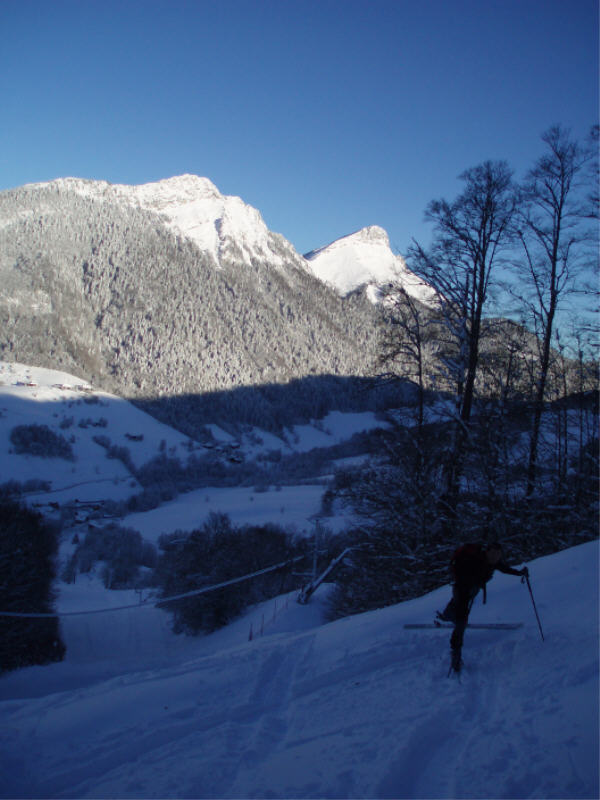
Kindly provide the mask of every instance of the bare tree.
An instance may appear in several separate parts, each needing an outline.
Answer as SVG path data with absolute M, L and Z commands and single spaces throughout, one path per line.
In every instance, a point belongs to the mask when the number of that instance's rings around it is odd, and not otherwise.
M 524 287 L 528 313 L 540 342 L 539 367 L 535 396 L 528 464 L 526 493 L 528 497 L 533 493 L 536 482 L 540 428 L 552 356 L 551 346 L 559 308 L 566 297 L 577 289 L 577 283 L 590 259 L 589 238 L 590 232 L 584 221 L 590 216 L 588 200 L 585 196 L 586 169 L 590 161 L 590 151 L 573 140 L 568 131 L 559 126 L 554 126 L 541 136 L 547 149 L 526 176 L 522 189 L 518 221 L 518 236 L 522 247 L 523 259 L 517 264 Z
M 460 176 L 465 185 L 464 191 L 451 204 L 445 200 L 434 201 L 427 207 L 426 218 L 434 224 L 434 239 L 430 249 L 426 250 L 415 242 L 409 252 L 410 268 L 435 288 L 438 295 L 440 316 L 446 339 L 441 345 L 446 348 L 444 361 L 456 393 L 456 434 L 446 467 L 447 502 L 452 515 L 456 509 L 456 497 L 473 405 L 479 362 L 483 315 L 488 297 L 494 269 L 511 238 L 511 223 L 515 209 L 516 200 L 511 171 L 505 161 L 488 161 L 466 171 Z
M 417 429 L 421 429 L 424 422 L 425 392 L 428 381 L 425 371 L 428 360 L 427 355 L 431 345 L 432 314 L 401 285 L 389 284 L 384 291 L 385 296 L 386 324 L 382 328 L 380 352 L 377 364 L 385 378 L 394 379 L 399 376 L 413 380 L 417 387 Z
M 587 195 L 588 205 L 588 209 L 586 214 L 589 218 L 598 220 L 600 216 L 600 168 L 599 153 L 600 125 L 595 124 L 590 131 L 586 145 L 588 150 L 589 160 L 589 190 Z

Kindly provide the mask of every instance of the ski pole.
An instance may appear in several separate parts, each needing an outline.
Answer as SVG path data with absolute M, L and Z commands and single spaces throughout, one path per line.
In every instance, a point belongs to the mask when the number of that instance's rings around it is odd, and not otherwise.
M 528 574 L 526 574 L 523 579 L 527 584 L 527 585 L 531 598 L 535 614 L 540 632 L 542 641 L 545 641 L 543 632 L 539 616 L 535 602 Z

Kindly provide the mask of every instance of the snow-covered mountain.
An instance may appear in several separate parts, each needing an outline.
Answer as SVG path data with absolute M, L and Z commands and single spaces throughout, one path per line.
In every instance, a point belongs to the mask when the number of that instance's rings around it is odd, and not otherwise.
M 263 261 L 280 268 L 290 264 L 303 265 L 303 261 L 290 243 L 282 236 L 272 232 L 268 229 L 259 211 L 246 203 L 240 197 L 223 195 L 208 178 L 188 174 L 141 185 L 126 185 L 72 178 L 59 179 L 49 184 L 40 184 L 74 191 L 84 197 L 101 198 L 110 203 L 118 201 L 158 215 L 171 231 L 192 241 L 204 252 L 209 254 L 217 264 L 234 261 L 249 265 L 254 260 Z
M 305 269 L 343 296 L 361 288 L 366 288 L 368 298 L 375 303 L 381 299 L 381 287 L 390 283 L 402 285 L 412 296 L 425 303 L 433 302 L 433 291 L 408 269 L 403 258 L 393 253 L 385 230 L 377 225 L 369 226 L 301 256 L 285 237 L 268 229 L 259 211 L 236 196 L 223 195 L 209 178 L 186 174 L 141 185 L 126 185 L 72 178 L 59 179 L 45 184 L 32 184 L 25 188 L 33 189 L 48 187 L 61 191 L 72 191 L 82 196 L 136 207 L 156 215 L 171 231 L 192 241 L 218 265 L 233 263 L 249 265 L 255 260 L 283 270 L 291 265 Z
M 381 288 L 388 284 L 399 285 L 405 288 L 408 294 L 426 304 L 434 303 L 435 295 L 431 288 L 407 268 L 404 259 L 392 251 L 386 231 L 381 227 L 373 225 L 341 238 L 324 247 L 307 253 L 304 257 L 307 261 L 314 275 L 335 289 L 340 295 L 344 296 L 360 288 L 366 288 L 369 299 L 373 302 L 378 302 L 381 298 Z
M 67 178 L 0 193 L 0 352 L 19 362 L 65 370 L 120 395 L 195 394 L 247 385 L 280 384 L 309 375 L 369 375 L 377 346 L 377 319 L 371 304 L 361 298 L 343 299 L 311 273 L 306 262 L 283 237 L 269 232 L 258 212 L 237 198 L 222 196 L 210 181 L 190 175 L 139 187 L 115 186 L 102 182 Z

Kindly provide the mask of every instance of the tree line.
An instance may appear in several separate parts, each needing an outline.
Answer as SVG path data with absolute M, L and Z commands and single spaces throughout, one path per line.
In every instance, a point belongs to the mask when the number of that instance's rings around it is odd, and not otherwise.
M 334 606 L 336 615 L 393 602 L 447 581 L 449 555 L 462 539 L 503 539 L 514 558 L 528 558 L 597 536 L 598 466 L 598 381 L 596 308 L 598 260 L 598 127 L 593 128 L 588 141 L 578 142 L 562 126 L 554 126 L 542 135 L 543 152 L 519 184 L 505 161 L 487 161 L 461 174 L 462 190 L 454 200 L 433 200 L 425 211 L 434 228 L 430 246 L 414 241 L 407 255 L 407 266 L 435 289 L 436 302 L 427 308 L 411 298 L 401 286 L 390 284 L 386 291 L 387 325 L 381 342 L 380 369 L 391 379 L 410 376 L 419 390 L 411 426 L 401 425 L 388 438 L 379 460 L 368 468 L 337 476 L 338 497 L 352 506 L 365 523 L 349 536 L 355 549 L 341 571 Z M 444 401 L 432 408 L 427 394 L 432 388 L 443 390 Z M 577 308 L 566 325 L 568 307 Z

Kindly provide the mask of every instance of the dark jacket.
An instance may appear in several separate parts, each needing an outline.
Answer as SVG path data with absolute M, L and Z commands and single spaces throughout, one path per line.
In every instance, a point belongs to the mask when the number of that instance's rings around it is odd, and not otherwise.
M 485 597 L 485 588 L 487 583 L 492 577 L 495 570 L 512 575 L 522 575 L 521 571 L 512 568 L 503 560 L 493 565 L 489 563 L 483 544 L 470 543 L 462 546 L 456 551 L 451 562 L 453 570 L 455 586 L 462 592 L 470 593 L 474 590 L 483 589 Z

